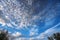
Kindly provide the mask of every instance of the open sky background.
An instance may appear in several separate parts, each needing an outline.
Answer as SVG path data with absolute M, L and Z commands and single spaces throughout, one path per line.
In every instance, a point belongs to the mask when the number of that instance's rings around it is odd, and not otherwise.
M 47 40 L 47 37 L 56 32 L 60 32 L 60 0 L 0 0 L 0 29 L 7 30 L 8 30 L 8 31 L 11 35 L 15 37 L 14 40 L 21 40 L 21 39 L 26 38 L 28 40 L 33 39 L 38 40 L 36 39 L 41 40 Z M 22 38 L 20 39 L 18 38 Z

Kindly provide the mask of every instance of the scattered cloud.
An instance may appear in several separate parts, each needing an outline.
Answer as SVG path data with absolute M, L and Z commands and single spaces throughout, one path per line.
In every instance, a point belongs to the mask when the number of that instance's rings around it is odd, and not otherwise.
M 0 5 L 0 10 L 3 10 L 3 5 Z
M 0 25 L 1 23 L 3 27 L 4 26 L 6 25 L 5 21 L 1 18 L 0 19 Z
M 38 35 L 38 29 L 36 28 L 32 28 L 30 31 L 30 36 Z
M 20 32 L 18 32 L 11 34 L 15 37 L 18 37 L 22 35 Z
M 53 34 L 54 33 L 59 32 L 60 30 L 55 28 L 59 26 L 60 26 L 60 23 L 58 23 L 58 24 L 54 26 L 51 28 L 50 28 L 44 32 L 42 33 L 38 36 L 36 37 L 39 38 L 42 40 L 46 40 L 45 39 L 47 40 L 47 37 Z

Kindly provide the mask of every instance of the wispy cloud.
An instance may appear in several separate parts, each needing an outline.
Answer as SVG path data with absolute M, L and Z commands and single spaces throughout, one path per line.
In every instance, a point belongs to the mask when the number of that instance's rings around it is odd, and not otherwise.
M 58 24 L 54 26 L 51 28 L 50 28 L 44 32 L 42 33 L 38 36 L 36 37 L 39 38 L 42 40 L 46 40 L 45 39 L 47 40 L 47 37 L 53 34 L 54 33 L 55 33 L 60 31 L 58 27 L 58 29 L 55 28 L 60 26 L 60 23 L 58 23 Z

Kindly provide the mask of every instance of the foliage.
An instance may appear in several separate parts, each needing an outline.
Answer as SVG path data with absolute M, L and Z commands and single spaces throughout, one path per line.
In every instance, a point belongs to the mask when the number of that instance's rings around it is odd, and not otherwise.
M 52 36 L 48 37 L 48 40 L 60 40 L 60 33 L 54 33 Z
M 4 30 L 0 30 L 0 40 L 8 40 L 9 39 L 8 36 L 8 31 L 5 32 Z

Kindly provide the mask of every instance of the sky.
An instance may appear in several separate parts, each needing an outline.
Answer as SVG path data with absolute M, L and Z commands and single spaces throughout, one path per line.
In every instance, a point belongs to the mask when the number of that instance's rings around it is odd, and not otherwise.
M 60 0 L 0 0 L 0 29 L 7 30 L 9 33 L 10 34 L 14 37 L 14 40 L 24 40 L 24 38 L 27 40 L 38 40 L 36 39 L 41 40 L 47 40 L 47 37 L 56 32 L 59 32 L 60 30 L 59 31 L 60 27 Z

